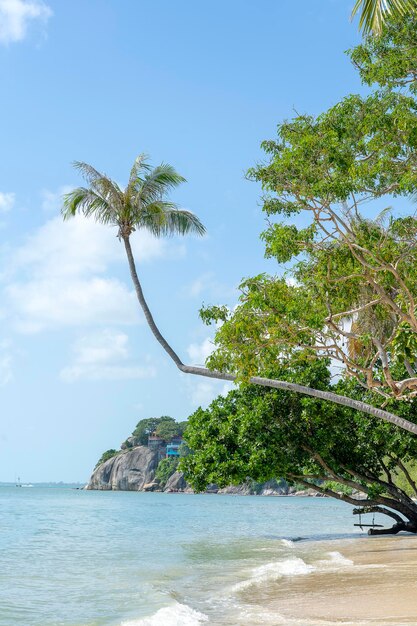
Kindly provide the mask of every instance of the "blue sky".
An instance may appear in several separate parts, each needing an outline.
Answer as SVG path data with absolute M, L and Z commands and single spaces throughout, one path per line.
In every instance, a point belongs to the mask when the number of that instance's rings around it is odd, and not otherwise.
M 264 259 L 259 234 L 264 228 L 259 186 L 245 179 L 245 171 L 262 157 L 259 142 L 274 136 L 277 123 L 299 112 L 320 113 L 348 93 L 361 91 L 360 82 L 343 51 L 359 42 L 357 26 L 348 22 L 353 0 L 230 0 L 226 1 L 117 0 L 0 0 L 0 73 L 2 92 L 0 107 L 0 481 L 13 481 L 18 474 L 23 482 L 48 480 L 85 481 L 103 450 L 120 445 L 141 418 L 168 414 L 182 421 L 200 404 L 205 405 L 225 388 L 223 383 L 182 376 L 165 356 L 149 332 L 135 302 L 122 249 L 113 231 L 80 219 L 63 224 L 59 214 L 61 194 L 81 182 L 70 162 L 85 160 L 123 184 L 135 156 L 145 151 L 153 163 L 170 162 L 189 181 L 176 191 L 172 199 L 198 214 L 209 232 L 204 239 L 153 240 L 146 234 L 135 235 L 133 242 L 145 293 L 161 329 L 185 361 L 202 364 L 210 349 L 211 331 L 199 321 L 198 310 L 203 302 L 235 304 L 241 278 L 264 271 L 277 272 L 279 267 Z

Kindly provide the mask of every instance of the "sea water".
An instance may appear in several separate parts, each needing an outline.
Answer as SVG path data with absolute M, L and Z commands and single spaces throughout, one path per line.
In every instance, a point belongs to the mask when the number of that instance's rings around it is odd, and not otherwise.
M 291 579 L 311 576 L 314 572 L 349 569 L 353 564 L 332 547 L 330 540 L 360 536 L 360 530 L 354 528 L 350 508 L 342 503 L 324 498 L 238 496 L 89 491 L 66 488 L 19 488 L 0 486 L 0 626 L 197 626 L 201 624 L 224 626 L 290 623 L 276 607 L 268 612 L 268 595 L 273 587 Z

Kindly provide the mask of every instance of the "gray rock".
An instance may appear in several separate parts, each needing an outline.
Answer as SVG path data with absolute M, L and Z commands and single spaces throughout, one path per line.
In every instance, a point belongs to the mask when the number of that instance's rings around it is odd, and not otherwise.
M 145 491 L 161 491 L 159 481 L 152 481 L 154 482 L 144 484 L 142 490 Z
M 158 452 L 139 445 L 138 447 L 122 452 L 99 466 L 93 473 L 87 486 L 87 489 L 94 490 L 114 490 L 137 491 L 143 490 L 144 485 L 154 482 L 155 473 L 158 463 Z
M 168 492 L 179 492 L 177 491 L 183 492 L 187 488 L 187 484 L 185 480 L 182 472 L 176 471 L 168 480 L 163 491 Z

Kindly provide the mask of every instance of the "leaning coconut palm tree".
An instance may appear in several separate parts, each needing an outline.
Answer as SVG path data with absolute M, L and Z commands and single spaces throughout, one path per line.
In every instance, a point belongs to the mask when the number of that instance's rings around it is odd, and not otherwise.
M 356 0 L 351 16 L 352 18 L 361 10 L 359 22 L 359 27 L 365 35 L 380 35 L 384 24 L 388 18 L 392 15 L 404 16 L 412 12 L 417 10 L 417 0 Z
M 138 275 L 130 241 L 131 235 L 136 231 L 144 229 L 156 237 L 169 236 L 180 234 L 194 233 L 201 236 L 205 234 L 205 228 L 197 216 L 190 212 L 179 208 L 172 202 L 166 199 L 168 192 L 186 180 L 171 166 L 165 163 L 153 168 L 146 162 L 146 155 L 141 154 L 136 159 L 131 170 L 128 183 L 125 189 L 121 189 L 117 183 L 85 162 L 75 162 L 74 167 L 81 173 L 88 183 L 88 187 L 79 187 L 64 196 L 62 212 L 65 221 L 79 213 L 87 217 L 91 217 L 100 223 L 117 227 L 119 240 L 123 241 L 136 294 L 148 324 L 157 340 L 178 366 L 182 365 L 181 360 L 162 335 L 158 329 L 145 299 Z
M 89 186 L 77 188 L 64 196 L 62 214 L 65 221 L 79 213 L 87 217 L 91 217 L 100 223 L 117 227 L 119 239 L 124 243 L 132 279 L 138 299 L 150 329 L 159 343 L 182 372 L 219 380 L 234 381 L 238 378 L 235 374 L 213 370 L 203 367 L 184 364 L 180 358 L 158 329 L 144 296 L 138 275 L 130 241 L 131 234 L 144 228 L 156 237 L 192 233 L 203 235 L 206 229 L 193 213 L 179 208 L 173 203 L 166 199 L 168 192 L 185 181 L 172 166 L 165 164 L 152 168 L 146 161 L 145 155 L 141 155 L 136 159 L 131 171 L 128 184 L 123 191 L 116 182 L 99 172 L 90 165 L 83 162 L 75 162 L 74 166 L 85 178 Z M 290 382 L 254 376 L 248 380 L 253 384 L 296 392 L 329 401 L 361 411 L 397 425 L 417 435 L 417 425 L 403 418 L 382 409 L 352 398 Z

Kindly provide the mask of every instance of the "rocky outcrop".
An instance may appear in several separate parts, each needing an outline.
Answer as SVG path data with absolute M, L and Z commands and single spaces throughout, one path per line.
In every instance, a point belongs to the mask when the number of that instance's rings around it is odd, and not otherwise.
M 267 496 L 288 495 L 289 491 L 288 484 L 284 481 L 278 481 L 273 479 L 264 483 L 253 483 L 251 480 L 240 485 L 232 485 L 218 490 L 218 493 L 236 495 L 260 495 Z
M 183 476 L 182 472 L 176 471 L 168 480 L 164 488 L 164 492 L 182 492 L 186 490 L 188 486 Z
M 125 448 L 115 456 L 104 462 L 95 469 L 86 488 L 90 490 L 154 491 L 162 491 L 170 493 L 180 492 L 193 493 L 192 489 L 185 480 L 182 472 L 176 471 L 168 480 L 163 488 L 155 477 L 156 470 L 159 462 L 159 452 L 144 446 L 138 446 L 131 448 Z M 220 489 L 214 483 L 207 486 L 206 493 L 213 493 L 237 495 L 262 495 L 266 496 L 289 495 L 296 490 L 289 488 L 285 481 L 271 480 L 265 483 L 261 484 L 248 481 L 242 485 L 230 486 Z M 314 491 L 310 494 L 309 490 L 305 492 L 299 492 L 295 495 L 317 495 Z
M 87 486 L 87 489 L 96 490 L 114 490 L 137 491 L 143 490 L 144 485 L 148 485 L 154 482 L 155 472 L 158 465 L 158 452 L 143 446 L 137 447 L 120 453 L 97 467 L 94 471 Z

